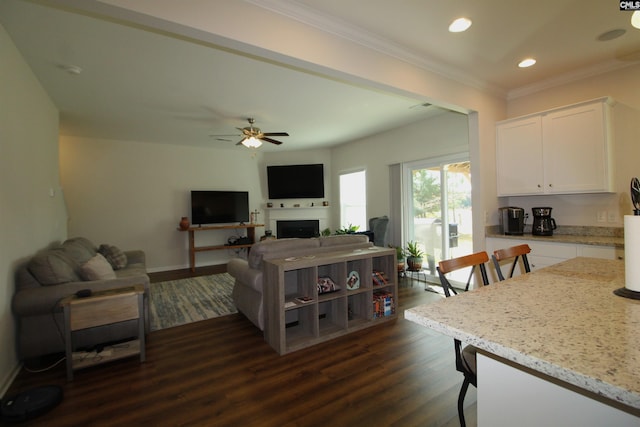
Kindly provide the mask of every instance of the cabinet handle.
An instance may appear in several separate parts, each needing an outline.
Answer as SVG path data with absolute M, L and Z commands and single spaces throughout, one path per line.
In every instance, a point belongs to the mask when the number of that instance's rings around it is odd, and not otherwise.
M 536 186 L 539 188 L 541 188 L 541 185 L 539 184 Z
M 547 185 L 550 187 L 552 187 L 552 184 Z

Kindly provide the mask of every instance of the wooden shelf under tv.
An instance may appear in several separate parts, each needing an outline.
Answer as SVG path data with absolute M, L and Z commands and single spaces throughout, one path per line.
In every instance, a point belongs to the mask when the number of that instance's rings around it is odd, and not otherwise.
M 255 228 L 260 227 L 264 227 L 264 224 L 248 223 L 250 224 L 236 224 L 226 225 L 204 226 L 194 226 L 184 229 L 178 228 L 179 231 L 187 231 L 189 238 L 189 262 L 191 272 L 195 272 L 195 253 L 200 252 L 210 251 L 234 248 L 250 248 L 255 242 Z M 224 230 L 227 229 L 247 229 L 247 236 L 251 240 L 251 244 L 231 245 L 224 245 L 195 246 L 195 232 L 199 231 Z

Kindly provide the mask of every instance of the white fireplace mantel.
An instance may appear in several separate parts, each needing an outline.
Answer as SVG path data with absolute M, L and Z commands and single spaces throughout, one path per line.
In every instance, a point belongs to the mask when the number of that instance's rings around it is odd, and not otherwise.
M 328 227 L 330 208 L 325 206 L 315 206 L 313 207 L 281 207 L 265 208 L 265 222 L 268 226 L 267 230 L 271 230 L 275 233 L 277 229 L 277 221 L 282 220 L 319 220 L 319 228 L 321 231 Z

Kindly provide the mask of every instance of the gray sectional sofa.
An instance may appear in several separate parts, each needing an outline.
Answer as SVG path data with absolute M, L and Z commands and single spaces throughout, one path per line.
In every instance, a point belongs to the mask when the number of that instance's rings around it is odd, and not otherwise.
M 145 324 L 148 332 L 148 313 L 149 277 L 146 272 L 145 254 L 142 250 L 122 251 L 111 245 L 102 245 L 98 247 L 86 238 L 77 237 L 68 240 L 56 247 L 39 252 L 24 265 L 19 268 L 16 274 L 16 292 L 13 297 L 12 306 L 17 323 L 17 340 L 19 356 L 22 360 L 54 353 L 64 352 L 64 324 L 62 311 L 59 305 L 60 300 L 83 289 L 98 291 L 130 286 L 136 284 L 144 284 L 145 292 L 144 304 L 145 310 Z M 90 348 L 96 345 L 124 340 L 138 335 L 136 320 L 74 332 L 74 343 L 79 348 Z
M 263 276 L 262 261 L 272 259 L 309 255 L 324 252 L 367 248 L 373 246 L 366 235 L 347 234 L 315 238 L 298 238 L 271 240 L 262 241 L 252 246 L 247 260 L 239 258 L 232 259 L 227 265 L 227 272 L 235 278 L 232 295 L 235 306 L 242 313 L 256 326 L 263 331 L 265 323 L 264 316 L 263 287 Z

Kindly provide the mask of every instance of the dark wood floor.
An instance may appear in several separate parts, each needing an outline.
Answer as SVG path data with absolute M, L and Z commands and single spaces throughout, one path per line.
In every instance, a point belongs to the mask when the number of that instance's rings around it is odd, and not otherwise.
M 458 426 L 456 403 L 462 377 L 455 369 L 451 339 L 404 320 L 401 310 L 442 298 L 436 294 L 424 291 L 421 284 L 415 283 L 412 288 L 405 278 L 399 287 L 400 315 L 396 321 L 362 331 L 284 356 L 279 356 L 264 341 L 260 332 L 240 313 L 150 333 L 147 337 L 147 361 L 142 365 L 134 358 L 75 372 L 74 382 L 66 383 L 64 362 L 45 372 L 33 373 L 22 370 L 8 391 L 7 396 L 41 385 L 58 384 L 64 388 L 64 401 L 52 411 L 23 425 L 34 426 L 281 426 Z M 476 391 L 472 386 L 467 395 L 467 425 L 476 426 Z M 152 281 L 166 280 L 167 274 L 155 274 Z

